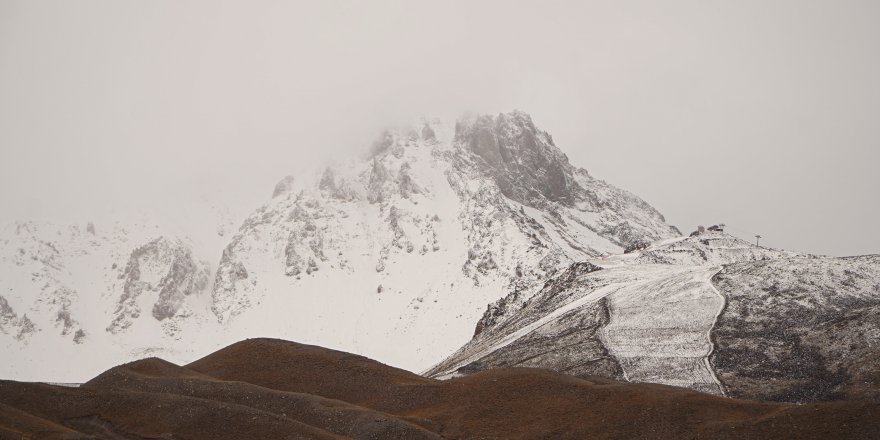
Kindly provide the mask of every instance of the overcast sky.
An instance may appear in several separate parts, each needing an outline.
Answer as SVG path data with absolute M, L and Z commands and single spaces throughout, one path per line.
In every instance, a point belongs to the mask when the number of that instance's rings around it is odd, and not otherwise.
M 427 115 L 455 115 L 468 111 L 496 113 L 520 108 L 551 134 L 573 163 L 648 200 L 686 233 L 699 224 L 726 222 L 738 235 L 762 234 L 766 244 L 802 251 L 840 255 L 880 253 L 880 1 L 737 0 L 564 2 L 398 1 L 229 2 L 215 1 L 0 1 L 0 221 L 99 216 L 109 207 L 138 204 L 171 210 L 178 201 L 204 194 L 249 210 L 263 203 L 280 177 L 365 148 L 384 125 Z

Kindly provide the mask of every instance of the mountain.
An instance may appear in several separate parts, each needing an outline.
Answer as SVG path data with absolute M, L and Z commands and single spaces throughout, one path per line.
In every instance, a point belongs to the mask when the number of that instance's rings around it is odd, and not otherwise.
M 417 370 L 427 368 L 466 342 L 485 306 L 511 290 L 526 298 L 538 290 L 546 279 L 574 263 L 680 235 L 655 209 L 634 195 L 610 185 L 571 165 L 549 134 L 537 128 L 528 115 L 517 111 L 505 114 L 463 117 L 451 127 L 433 119 L 382 133 L 365 155 L 311 176 L 290 176 L 281 180 L 266 203 L 246 218 L 231 238 L 227 221 L 209 220 L 180 232 L 147 223 L 89 227 L 21 222 L 4 229 L 0 259 L 0 347 L 16 361 L 0 366 L 0 377 L 77 382 L 115 363 L 156 354 L 181 363 L 231 342 L 253 336 L 286 337 L 369 355 L 396 366 Z
M 577 263 L 548 281 L 539 292 L 529 296 L 514 292 L 490 306 L 477 324 L 474 339 L 427 372 L 433 377 L 452 377 L 492 368 L 513 367 L 546 368 L 583 377 L 598 375 L 620 380 L 669 384 L 732 397 L 778 401 L 807 402 L 841 399 L 880 399 L 880 349 L 876 342 L 880 333 L 880 256 L 837 258 L 807 255 L 756 246 L 716 230 L 663 241 L 633 252 Z
M 275 189 L 273 199 L 248 218 L 224 252 L 216 278 L 213 311 L 221 321 L 372 355 L 392 364 L 413 369 L 425 368 L 471 337 L 471 325 L 485 305 L 510 288 L 527 291 L 553 271 L 585 258 L 616 252 L 635 243 L 673 236 L 677 233 L 656 210 L 634 196 L 591 177 L 586 171 L 573 167 L 548 134 L 537 129 L 527 114 L 514 113 L 459 120 L 452 133 L 437 122 L 426 122 L 419 128 L 384 132 L 365 159 L 327 170 L 312 179 L 284 178 Z
M 109 369 L 77 388 L 0 380 L 0 438 L 95 439 L 185 438 L 214 440 L 252 438 L 319 439 L 451 439 L 501 438 L 608 439 L 633 438 L 668 439 L 732 439 L 755 438 L 794 439 L 866 439 L 880 436 L 880 402 L 831 402 L 806 405 L 784 404 L 722 398 L 685 389 L 651 384 L 634 384 L 599 378 L 579 378 L 539 369 L 497 369 L 443 381 L 427 378 L 349 353 L 280 340 L 254 339 L 237 343 L 187 365 L 177 365 L 158 358 L 146 358 Z
M 211 243 L 206 243 L 147 219 L 139 219 L 125 222 L 67 225 L 33 222 L 18 222 L 0 230 L 0 347 L 9 361 L 0 366 L 0 376 L 36 380 L 77 381 L 110 365 L 158 352 L 176 359 L 188 359 L 200 354 L 209 335 L 200 336 L 200 332 L 218 326 L 206 311 L 208 306 L 215 265 L 209 262 Z M 215 218 L 216 223 L 222 227 L 223 218 Z M 220 255 L 221 244 L 213 253 Z

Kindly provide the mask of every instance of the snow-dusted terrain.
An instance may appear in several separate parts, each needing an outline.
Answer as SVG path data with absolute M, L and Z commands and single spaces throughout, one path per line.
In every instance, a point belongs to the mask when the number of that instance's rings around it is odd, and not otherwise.
M 429 376 L 446 377 L 496 367 L 523 366 L 549 368 L 582 376 L 601 375 L 638 382 L 649 382 L 683 386 L 712 393 L 773 400 L 804 401 L 834 398 L 876 397 L 880 333 L 880 260 L 875 256 L 847 258 L 818 257 L 758 247 L 721 232 L 708 232 L 690 237 L 663 241 L 637 251 L 576 264 L 549 281 L 540 292 L 529 298 L 515 292 L 490 307 L 478 323 L 476 337 L 454 354 L 428 371 Z
M 367 155 L 311 176 L 292 176 L 280 181 L 269 201 L 247 217 L 233 236 L 225 219 L 181 232 L 147 222 L 130 224 L 61 226 L 23 222 L 8 226 L 0 239 L 0 344 L 5 362 L 0 365 L 0 378 L 78 382 L 114 364 L 151 354 L 182 363 L 244 337 L 270 336 L 323 345 L 362 354 L 408 369 L 425 369 L 468 341 L 486 305 L 513 291 L 508 308 L 533 295 L 548 277 L 579 261 L 609 255 L 679 235 L 654 208 L 635 196 L 596 179 L 570 164 L 548 134 L 536 128 L 527 114 L 516 113 L 465 118 L 450 126 L 431 120 L 383 133 Z
M 278 337 L 362 354 L 396 366 L 443 378 L 505 366 L 543 367 L 581 376 L 600 375 L 629 381 L 663 383 L 731 396 L 800 402 L 836 398 L 877 398 L 880 344 L 880 257 L 828 258 L 760 247 L 719 231 L 702 231 L 685 238 L 647 203 L 572 166 L 550 137 L 520 111 L 507 114 L 464 118 L 449 126 L 427 119 L 410 127 L 383 132 L 365 155 L 309 176 L 289 176 L 278 182 L 268 201 L 239 223 L 226 211 L 212 206 L 192 207 L 199 215 L 179 215 L 179 221 L 141 216 L 124 220 L 67 225 L 24 221 L 4 226 L 0 235 L 0 378 L 78 383 L 118 363 L 155 355 L 181 364 L 247 337 Z
M 212 317 L 203 311 L 209 306 L 213 269 L 209 259 L 221 252 L 224 239 L 220 236 L 231 221 L 220 212 L 212 212 L 213 228 L 205 228 L 202 234 L 187 234 L 178 225 L 161 227 L 154 219 L 139 216 L 124 223 L 117 222 L 68 225 L 34 222 L 18 222 L 0 229 L 0 350 L 4 361 L 0 367 L 2 377 L 65 382 L 74 382 L 118 362 L 159 353 L 183 360 L 200 354 L 220 327 Z
M 729 301 L 712 332 L 716 348 L 710 361 L 731 396 L 802 402 L 846 398 L 863 398 L 880 400 L 880 254 L 856 257 L 807 259 L 793 258 L 728 264 L 712 281 Z

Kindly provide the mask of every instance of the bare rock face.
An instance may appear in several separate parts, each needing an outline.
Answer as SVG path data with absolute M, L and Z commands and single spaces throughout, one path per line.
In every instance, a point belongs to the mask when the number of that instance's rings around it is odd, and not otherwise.
M 454 374 L 468 374 L 492 368 L 523 367 L 545 368 L 580 376 L 600 376 L 623 379 L 623 372 L 617 359 L 610 355 L 600 336 L 600 330 L 609 323 L 610 316 L 606 300 L 602 298 L 578 308 L 567 311 L 551 323 L 543 325 L 533 318 L 563 305 L 569 297 L 564 293 L 590 274 L 602 269 L 590 263 L 584 262 L 574 264 L 546 283 L 537 294 L 525 301 L 518 291 L 490 305 L 477 325 L 474 339 L 452 358 L 462 359 L 471 354 L 471 361 L 460 363 Z M 523 328 L 532 328 L 533 331 L 523 333 L 520 337 L 512 337 Z M 442 368 L 436 368 L 428 374 L 442 373 Z M 519 309 L 530 310 L 530 313 L 516 313 Z M 472 356 L 482 351 L 486 354 Z
M 28 318 L 27 313 L 20 318 L 18 322 L 19 330 L 15 337 L 20 341 L 24 340 L 32 334 L 38 330 L 35 324 Z
M 488 329 L 496 326 L 504 321 L 525 305 L 525 302 L 532 298 L 525 298 L 520 290 L 515 291 L 494 303 L 488 305 L 486 311 L 478 323 L 475 332 L 475 336 Z M 602 269 L 598 266 L 587 262 L 579 262 L 572 265 L 556 277 L 549 279 L 534 297 L 536 301 L 544 297 L 553 297 L 563 290 L 571 288 L 573 282 L 577 277 Z
M 16 314 L 6 299 L 0 296 L 0 331 L 6 332 L 6 329 L 16 320 L 17 316 Z
M 554 144 L 549 134 L 536 128 L 529 115 L 522 112 L 515 111 L 508 114 L 501 114 L 495 117 L 489 116 L 480 116 L 470 121 L 464 119 L 457 124 L 455 139 L 476 154 L 486 165 L 485 169 L 495 180 L 505 196 L 524 204 L 532 206 L 540 205 L 541 198 L 569 205 L 574 202 L 576 193 L 582 190 L 573 177 L 573 167 L 568 163 L 568 159 Z
M 560 228 L 569 228 L 568 224 L 580 225 L 612 241 L 623 249 L 662 238 L 656 231 L 666 229 L 670 235 L 681 235 L 677 229 L 666 224 L 662 215 L 640 198 L 592 177 L 586 170 L 572 166 L 567 157 L 555 144 L 549 134 L 537 128 L 528 114 L 518 111 L 505 114 L 465 118 L 457 122 L 454 142 L 473 155 L 460 157 L 459 167 L 474 169 L 477 175 L 487 176 L 493 180 L 504 197 L 547 213 L 550 221 Z M 579 239 L 571 237 L 571 245 L 575 246 Z
M 400 167 L 397 178 L 399 194 L 404 198 L 409 198 L 416 194 L 421 194 L 423 190 L 418 184 L 412 175 L 411 166 L 408 162 L 404 162 Z
M 352 201 L 358 199 L 358 193 L 346 179 L 338 177 L 333 168 L 326 168 L 322 174 L 318 184 L 318 187 L 323 197 L 346 201 Z
M 71 307 L 76 299 L 76 292 L 69 288 L 62 286 L 55 290 L 51 296 L 50 302 L 56 306 L 55 319 L 54 323 L 57 327 L 61 327 L 61 336 L 67 336 L 74 332 L 81 331 L 80 324 L 72 315 Z
M 230 313 L 247 308 L 250 304 L 249 298 L 245 295 L 235 295 L 237 289 L 240 291 L 248 287 L 247 281 L 249 274 L 245 267 L 240 261 L 236 261 L 232 249 L 236 242 L 235 241 L 224 250 L 216 276 L 213 293 L 212 312 L 221 320 L 228 318 Z M 294 274 L 300 271 L 299 266 L 289 266 L 284 271 L 289 274 Z
M 285 176 L 282 180 L 277 183 L 273 191 L 272 197 L 278 197 L 282 195 L 286 194 L 291 191 L 294 187 L 296 180 L 293 176 Z
M 39 330 L 35 324 L 28 318 L 26 314 L 20 317 L 15 312 L 8 303 L 6 299 L 0 296 L 0 332 L 7 334 L 11 334 L 17 341 L 25 341 L 34 333 Z
M 599 330 L 608 323 L 609 317 L 606 301 L 602 299 L 576 311 L 571 311 L 563 315 L 551 326 L 544 326 L 480 358 L 457 369 L 457 374 L 468 374 L 493 368 L 521 367 L 526 368 L 545 368 L 581 377 L 601 376 L 620 380 L 624 380 L 624 373 L 618 360 L 609 353 L 600 336 Z
M 391 174 L 382 161 L 374 159 L 371 164 L 369 172 L 369 179 L 367 189 L 367 200 L 371 203 L 380 203 L 386 201 L 395 190 Z
M 421 132 L 421 136 L 423 140 L 430 142 L 436 141 L 436 134 L 430 124 L 426 122 L 423 126 Z
M 304 263 L 303 259 L 296 250 L 298 239 L 296 231 L 291 231 L 288 238 L 287 244 L 285 248 L 285 274 L 288 276 L 297 276 L 302 272 Z
M 160 237 L 134 250 L 131 254 L 121 277 L 124 281 L 123 291 L 118 300 L 113 320 L 106 330 L 111 333 L 117 333 L 129 328 L 142 313 L 141 306 L 143 296 L 149 296 L 153 308 L 149 311 L 157 321 L 169 320 L 177 316 L 186 316 L 189 312 L 185 305 L 187 298 L 203 292 L 208 284 L 210 272 L 207 264 L 195 261 L 189 248 L 180 240 Z

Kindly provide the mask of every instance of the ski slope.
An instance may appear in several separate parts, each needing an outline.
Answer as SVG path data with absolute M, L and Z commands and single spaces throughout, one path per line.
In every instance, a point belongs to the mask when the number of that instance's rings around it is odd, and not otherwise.
M 720 269 L 716 266 L 622 265 L 620 260 L 631 258 L 625 254 L 615 258 L 605 259 L 607 269 L 589 274 L 595 279 L 601 279 L 608 283 L 592 289 L 575 286 L 565 293 L 566 301 L 554 309 L 507 333 L 492 334 L 459 352 L 454 363 L 430 370 L 429 374 L 438 377 L 452 377 L 458 369 L 479 361 L 523 338 L 540 332 L 542 328 L 558 326 L 562 317 L 604 299 L 609 313 L 609 322 L 599 330 L 597 335 L 609 353 L 620 364 L 625 378 L 630 381 L 658 383 L 687 387 L 717 394 L 724 394 L 723 388 L 709 366 L 708 358 L 713 349 L 710 332 L 725 303 L 724 297 L 711 285 L 711 278 Z

